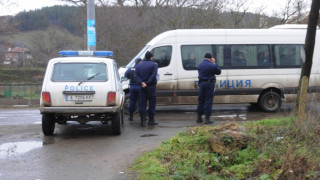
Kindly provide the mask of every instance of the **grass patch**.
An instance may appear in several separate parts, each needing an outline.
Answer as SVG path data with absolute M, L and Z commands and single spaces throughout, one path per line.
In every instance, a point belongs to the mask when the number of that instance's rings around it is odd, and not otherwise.
M 138 158 L 130 170 L 136 174 L 135 179 L 172 179 L 176 180 L 183 179 L 257 179 L 265 180 L 278 179 L 306 179 L 314 177 L 320 169 L 320 155 L 318 135 L 320 135 L 320 125 L 318 121 L 307 121 L 303 124 L 310 129 L 305 129 L 296 126 L 300 124 L 289 117 L 279 117 L 281 118 L 268 119 L 244 124 L 245 132 L 251 137 L 244 148 L 229 150 L 223 153 L 214 152 L 210 139 L 215 138 L 230 129 L 223 129 L 219 126 L 212 127 L 204 126 L 191 128 L 180 132 L 175 136 L 170 139 L 165 141 L 156 149 Z M 232 145 L 233 139 L 225 141 L 221 138 L 225 145 Z M 311 123 L 313 126 L 306 126 Z
M 251 122 L 246 123 L 243 125 L 247 127 L 251 125 L 258 126 L 256 125 L 269 126 L 283 126 L 287 125 L 292 124 L 293 121 L 292 118 L 288 117 L 281 117 L 272 119 L 267 119 Z

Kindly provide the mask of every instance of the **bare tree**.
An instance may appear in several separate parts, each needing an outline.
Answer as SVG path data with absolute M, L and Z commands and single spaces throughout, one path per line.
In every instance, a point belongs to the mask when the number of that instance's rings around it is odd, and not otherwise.
M 300 19 L 303 14 L 303 13 L 308 5 L 308 3 L 303 0 L 286 0 L 286 2 L 285 6 L 278 15 L 279 16 L 281 17 L 280 24 L 284 24 L 288 22 L 291 18 L 296 17 L 298 20 L 298 24 L 300 20 Z
M 227 25 L 225 21 L 225 17 L 224 10 L 226 9 L 227 3 L 226 1 L 222 0 L 211 0 L 203 2 L 203 3 L 201 7 L 201 13 L 200 17 L 202 17 L 202 26 L 205 28 L 223 28 L 227 27 Z
M 197 24 L 201 24 L 201 22 L 204 18 L 201 15 L 201 8 L 202 8 L 205 1 L 199 0 L 157 0 L 155 3 L 155 9 L 152 13 L 153 18 L 157 21 L 158 25 L 162 27 L 165 26 L 165 27 L 170 29 L 187 28 L 194 28 L 196 23 Z
M 77 6 L 82 6 L 87 4 L 87 0 L 59 0 L 63 2 L 68 2 Z
M 168 6 L 170 2 L 170 0 L 155 0 L 155 7 L 159 7 Z
M 250 7 L 250 1 L 246 0 L 228 0 L 227 3 L 228 4 L 227 7 L 228 9 L 226 10 L 230 12 L 230 15 L 233 22 L 233 27 L 236 28 L 240 28 L 243 20 Z
M 115 56 L 114 57 L 118 62 L 118 64 L 123 65 L 127 63 L 133 56 L 139 52 L 139 51 L 145 44 L 149 40 L 158 33 L 158 32 L 151 16 L 140 16 L 137 7 L 121 7 L 114 6 L 110 7 L 98 7 L 96 13 L 97 25 L 97 49 L 105 49 L 114 51 Z
M 11 35 L 15 32 L 16 32 L 15 28 L 17 24 L 15 23 L 10 22 L 10 19 L 13 17 L 7 16 L 2 16 L 4 17 L 0 17 L 0 22 L 1 20 L 0 26 L 0 39 L 4 39 L 1 37 L 9 35 Z M 9 6 L 13 6 L 17 3 L 15 1 L 5 0 L 0 0 L 0 10 L 8 7 Z
M 31 40 L 31 47 L 32 55 L 34 56 L 35 60 L 35 64 L 38 65 L 44 66 L 46 65 L 48 60 L 54 57 L 58 57 L 58 52 L 64 49 L 81 49 L 79 42 L 78 42 L 66 31 L 62 31 L 57 29 L 53 27 L 52 27 L 47 31 L 37 32 L 36 34 L 32 35 Z

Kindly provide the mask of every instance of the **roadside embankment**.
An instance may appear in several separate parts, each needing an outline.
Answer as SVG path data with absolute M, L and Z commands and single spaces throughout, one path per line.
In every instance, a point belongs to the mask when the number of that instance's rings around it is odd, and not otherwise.
M 40 101 L 37 97 L 37 99 L 33 99 L 17 98 L 0 98 L 0 108 L 3 107 L 1 108 L 8 107 L 23 107 L 25 106 L 30 107 L 28 106 L 36 107 L 40 105 Z
M 256 179 L 265 180 L 278 179 L 282 180 L 291 179 L 318 179 L 320 176 L 320 151 L 319 146 L 320 124 L 318 116 L 309 116 L 306 120 L 302 121 L 287 117 L 276 118 L 247 123 L 240 126 L 234 123 L 226 123 L 216 126 L 205 126 L 193 127 L 186 130 L 182 131 L 175 136 L 168 140 L 163 142 L 158 148 L 139 157 L 131 168 L 132 174 L 137 179 Z

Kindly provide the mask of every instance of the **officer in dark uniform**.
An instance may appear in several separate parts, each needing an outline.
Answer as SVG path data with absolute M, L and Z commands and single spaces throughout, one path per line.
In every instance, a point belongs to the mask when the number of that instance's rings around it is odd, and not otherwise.
M 127 68 L 129 69 L 125 72 L 125 78 L 126 76 L 129 80 L 130 78 L 130 85 L 129 83 L 130 88 L 130 92 L 129 107 L 129 121 L 133 121 L 133 115 L 136 108 L 136 102 L 138 101 L 139 104 L 140 100 L 139 102 L 140 96 L 140 85 L 136 82 L 134 78 L 135 70 L 136 65 L 140 63 L 142 60 L 141 58 L 137 58 L 135 61 L 135 66 L 131 68 Z
M 219 75 L 221 74 L 221 70 L 219 66 L 215 63 L 215 60 L 210 53 L 206 53 L 204 58 L 206 58 L 198 65 L 199 81 L 199 92 L 198 103 L 197 112 L 198 114 L 196 123 L 201 123 L 203 122 L 202 117 L 203 112 L 205 115 L 205 124 L 210 124 L 214 122 L 210 120 L 210 118 L 212 109 L 212 105 L 213 101 L 215 84 L 216 80 L 215 75 Z
M 153 55 L 151 52 L 147 51 L 145 55 L 145 60 L 144 60 L 136 66 L 135 76 L 134 76 L 137 83 L 141 85 L 140 90 L 140 105 L 139 103 L 141 122 L 141 126 L 145 126 L 146 120 L 147 111 L 146 110 L 147 101 L 149 102 L 148 113 L 149 120 L 148 125 L 158 125 L 158 123 L 154 121 L 156 102 L 156 86 L 157 82 L 158 64 L 152 61 L 153 59 Z

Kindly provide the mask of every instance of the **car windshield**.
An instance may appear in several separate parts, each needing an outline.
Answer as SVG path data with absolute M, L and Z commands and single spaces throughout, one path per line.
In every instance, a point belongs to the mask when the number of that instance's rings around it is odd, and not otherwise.
M 58 63 L 54 65 L 54 68 L 52 77 L 52 81 L 57 82 L 67 82 L 65 81 L 72 82 L 102 82 L 107 81 L 108 77 L 107 76 L 107 71 L 106 64 L 102 63 Z

